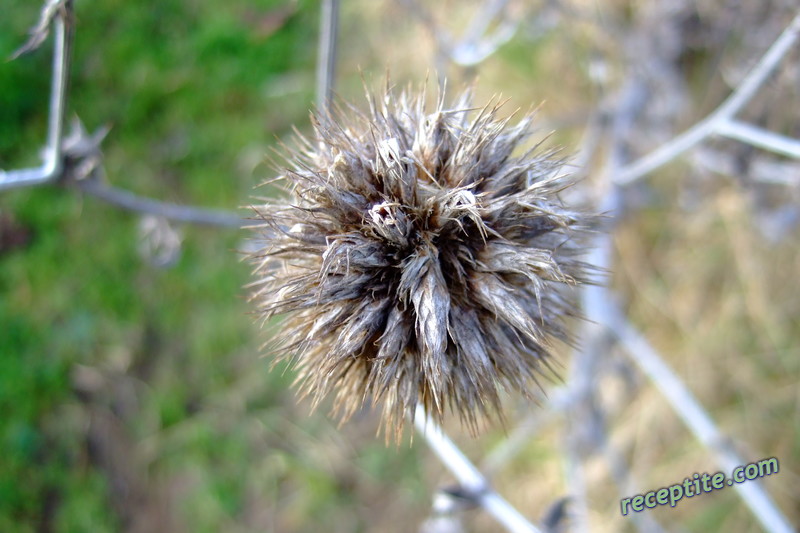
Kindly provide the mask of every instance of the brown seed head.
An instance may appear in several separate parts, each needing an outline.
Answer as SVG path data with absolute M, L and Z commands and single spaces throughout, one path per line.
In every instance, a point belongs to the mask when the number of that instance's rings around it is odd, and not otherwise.
M 576 257 L 576 237 L 585 228 L 586 216 L 563 205 L 558 193 L 570 184 L 553 154 L 511 154 L 530 133 L 530 115 L 512 127 L 497 117 L 499 104 L 471 110 L 466 92 L 448 110 L 442 96 L 432 113 L 425 109 L 424 96 L 388 91 L 381 103 L 368 96 L 369 110 L 366 114 L 350 108 L 314 117 L 315 140 L 300 139 L 303 148 L 291 150 L 283 177 L 288 184 L 288 198 L 266 201 L 255 208 L 259 221 L 253 299 L 262 318 L 287 315 L 274 339 L 278 359 L 294 359 L 303 391 L 317 402 L 333 391 L 336 409 L 345 419 L 369 399 L 383 405 L 384 422 L 399 435 L 406 415 L 419 402 L 439 420 L 449 408 L 475 429 L 478 414 L 499 413 L 501 390 L 506 386 L 526 394 L 548 360 L 552 338 L 565 338 L 564 319 L 576 312 L 565 288 L 583 277 L 584 267 Z

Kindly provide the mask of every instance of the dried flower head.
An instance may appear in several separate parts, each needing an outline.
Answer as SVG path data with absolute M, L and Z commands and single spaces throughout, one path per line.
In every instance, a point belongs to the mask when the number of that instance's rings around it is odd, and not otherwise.
M 290 151 L 284 176 L 289 197 L 254 207 L 259 219 L 253 299 L 264 319 L 286 314 L 275 339 L 278 358 L 295 360 L 304 392 L 318 401 L 333 391 L 334 409 L 347 418 L 368 399 L 383 404 L 384 422 L 399 435 L 405 417 L 418 402 L 440 420 L 448 408 L 474 429 L 478 414 L 499 413 L 500 391 L 507 385 L 526 394 L 547 362 L 552 338 L 564 338 L 563 320 L 576 312 L 565 289 L 582 278 L 583 266 L 576 256 L 576 237 L 585 226 L 586 216 L 565 207 L 558 195 L 569 183 L 553 153 L 537 155 L 534 149 L 516 157 L 512 152 L 530 135 L 530 115 L 513 127 L 498 118 L 499 104 L 470 110 L 467 92 L 448 110 L 441 94 L 436 109 L 427 112 L 424 95 L 386 93 L 381 103 L 368 95 L 369 113 L 340 108 L 314 117 L 315 140 L 300 139 L 300 147 Z

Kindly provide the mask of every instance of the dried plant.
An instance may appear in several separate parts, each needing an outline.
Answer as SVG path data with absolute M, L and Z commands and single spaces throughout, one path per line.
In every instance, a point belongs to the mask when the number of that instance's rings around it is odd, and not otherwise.
M 385 425 L 399 436 L 405 417 L 418 402 L 440 420 L 449 408 L 474 430 L 480 415 L 500 414 L 500 391 L 506 386 L 526 394 L 548 363 L 553 338 L 566 340 L 564 319 L 577 313 L 566 288 L 584 279 L 585 267 L 577 257 L 580 237 L 589 217 L 564 205 L 558 194 L 570 184 L 560 160 L 536 147 L 516 157 L 513 153 L 531 134 L 531 115 L 511 127 L 508 120 L 498 118 L 500 103 L 471 110 L 469 93 L 462 94 L 449 109 L 441 90 L 435 110 L 427 111 L 424 94 L 387 90 L 381 102 L 368 95 L 368 114 L 346 106 L 312 117 L 316 139 L 301 138 L 297 148 L 288 150 L 285 180 L 288 198 L 266 200 L 254 209 L 259 219 L 253 299 L 264 321 L 282 313 L 288 316 L 275 332 L 274 347 L 279 358 L 295 361 L 303 390 L 317 403 L 331 391 L 335 396 L 334 410 L 347 418 L 366 401 L 382 402 Z

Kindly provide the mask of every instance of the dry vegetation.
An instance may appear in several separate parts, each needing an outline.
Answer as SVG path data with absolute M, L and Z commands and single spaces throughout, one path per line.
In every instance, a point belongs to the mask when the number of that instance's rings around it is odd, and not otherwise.
M 795 276 L 798 269 L 797 228 L 800 164 L 736 141 L 714 138 L 624 191 L 624 213 L 614 234 L 611 285 L 631 318 L 709 411 L 746 460 L 775 456 L 781 460 L 782 473 L 763 483 L 792 523 L 798 524 L 798 412 L 800 364 L 796 355 L 800 330 Z M 497 93 L 510 98 L 510 107 L 538 106 L 543 135 L 554 129 L 553 142 L 571 152 L 581 148 L 587 126 L 620 103 L 622 86 L 636 76 L 646 88 L 622 142 L 626 161 L 642 156 L 691 126 L 721 103 L 796 14 L 790 2 L 741 3 L 721 2 L 616 2 L 509 2 L 510 19 L 521 22 L 514 37 L 476 67 L 460 67 L 441 57 L 431 27 L 459 37 L 482 2 L 442 2 L 421 17 L 412 13 L 423 3 L 365 3 L 344 7 L 340 90 L 347 94 L 358 94 L 357 67 L 371 73 L 385 65 L 396 84 L 418 79 L 422 70 L 444 65 L 451 85 L 476 80 L 477 92 L 487 98 Z M 619 492 L 603 450 L 586 449 L 586 482 L 592 531 L 622 531 L 633 528 L 632 520 L 618 515 L 619 498 L 681 481 L 695 472 L 718 471 L 713 454 L 697 442 L 665 400 L 613 347 L 608 347 L 598 377 L 598 402 L 605 413 L 611 447 L 630 463 L 633 486 Z M 522 403 L 515 412 L 523 423 L 533 417 L 541 427 L 519 453 L 494 476 L 495 487 L 529 517 L 540 518 L 552 502 L 571 492 L 564 479 L 564 450 L 568 421 L 534 414 L 540 408 Z M 778 71 L 738 117 L 791 137 L 800 135 L 800 57 L 795 46 Z M 659 509 L 651 513 L 667 530 L 678 524 L 692 531 L 757 531 L 760 527 L 733 490 L 682 501 L 676 509 Z M 609 128 L 601 125 L 599 145 L 584 169 L 587 188 L 602 188 L 609 147 Z M 491 432 L 477 443 L 460 434 L 458 440 L 476 461 L 505 440 L 505 433 Z M 474 510 L 464 522 L 475 532 L 496 527 L 491 519 Z M 449 476 L 432 464 L 428 476 L 429 487 L 444 484 Z M 565 376 L 571 362 L 564 353 Z

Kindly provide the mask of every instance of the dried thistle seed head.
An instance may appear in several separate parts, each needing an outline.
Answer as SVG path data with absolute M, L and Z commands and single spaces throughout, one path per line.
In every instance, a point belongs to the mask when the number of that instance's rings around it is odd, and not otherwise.
M 288 198 L 267 201 L 254 209 L 259 219 L 253 299 L 264 321 L 276 315 L 287 315 L 274 337 L 277 357 L 295 361 L 303 391 L 318 402 L 331 391 L 335 397 L 334 409 L 346 418 L 369 399 L 383 405 L 384 423 L 399 436 L 406 415 L 419 402 L 439 420 L 449 408 L 474 430 L 479 414 L 499 413 L 500 392 L 505 386 L 527 393 L 548 360 L 552 338 L 565 338 L 564 319 L 576 313 L 566 288 L 584 277 L 575 237 L 585 228 L 586 216 L 563 205 L 558 193 L 570 185 L 552 154 L 511 154 L 530 133 L 530 115 L 512 127 L 498 117 L 499 104 L 470 111 L 466 92 L 448 109 L 442 96 L 433 112 L 426 111 L 425 96 L 388 92 L 380 103 L 368 95 L 369 111 L 362 113 L 350 108 L 313 116 L 315 140 L 300 139 L 301 148 L 289 151 L 286 178 Z

